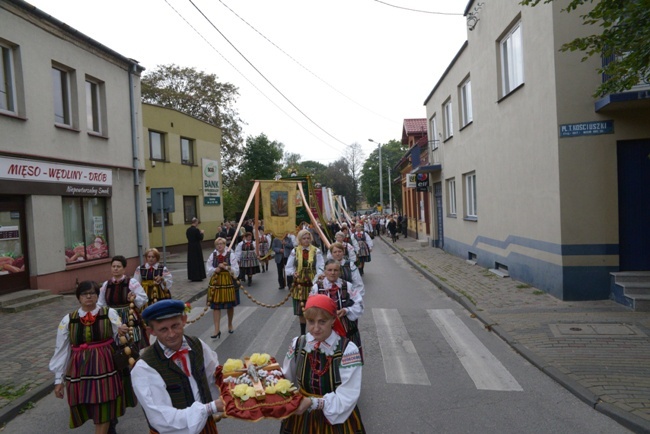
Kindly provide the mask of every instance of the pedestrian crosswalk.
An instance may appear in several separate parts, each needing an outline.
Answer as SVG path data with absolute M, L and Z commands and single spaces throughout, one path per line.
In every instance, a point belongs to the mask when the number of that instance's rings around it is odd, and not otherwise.
M 469 328 L 451 309 L 427 309 L 426 313 L 431 321 L 431 327 L 435 327 L 443 337 L 478 390 L 505 391 L 522 391 L 523 389 L 514 377 Z M 363 321 L 369 323 L 368 316 L 374 324 L 384 370 L 386 383 L 410 385 L 432 385 L 427 372 L 398 309 L 373 308 L 367 311 Z M 285 338 L 295 336 L 296 326 L 292 307 L 282 307 L 276 309 L 240 356 L 249 355 L 254 352 L 282 355 L 287 351 L 284 346 Z M 199 337 L 216 349 L 228 339 L 226 315 L 222 315 L 220 326 L 222 333 L 221 339 L 216 341 L 209 339 L 213 331 L 211 327 L 204 331 Z M 238 306 L 233 322 L 233 326 L 236 330 L 261 308 L 253 306 Z M 190 320 L 199 313 L 197 308 L 189 316 Z M 367 356 L 369 349 L 364 345 Z M 362 332 L 362 343 L 365 336 Z

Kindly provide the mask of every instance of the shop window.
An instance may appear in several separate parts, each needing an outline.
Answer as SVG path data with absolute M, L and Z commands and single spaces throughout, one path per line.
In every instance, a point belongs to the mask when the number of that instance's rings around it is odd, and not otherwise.
M 64 235 L 65 245 L 65 260 L 68 264 L 105 258 L 109 256 L 106 228 L 106 198 L 91 198 L 63 197 L 63 206 Z

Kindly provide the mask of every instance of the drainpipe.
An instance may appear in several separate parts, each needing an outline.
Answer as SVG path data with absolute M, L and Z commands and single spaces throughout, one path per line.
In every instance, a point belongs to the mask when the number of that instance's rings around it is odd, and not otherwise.
M 142 258 L 143 254 L 143 246 L 141 229 L 140 206 L 140 194 L 139 190 L 140 186 L 138 149 L 137 138 L 137 127 L 136 106 L 135 102 L 133 75 L 131 75 L 137 71 L 137 63 L 131 64 L 132 69 L 128 71 L 130 109 L 131 121 L 131 134 L 133 161 L 134 175 L 135 209 L 136 232 L 138 251 L 138 258 Z

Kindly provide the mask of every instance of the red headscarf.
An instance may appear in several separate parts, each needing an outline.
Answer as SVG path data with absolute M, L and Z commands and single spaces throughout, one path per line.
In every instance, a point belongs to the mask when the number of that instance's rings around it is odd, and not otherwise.
M 339 319 L 337 315 L 337 307 L 336 302 L 329 297 L 325 295 L 319 294 L 309 296 L 306 302 L 305 306 L 305 310 L 314 307 L 320 308 L 324 310 L 334 317 L 334 321 L 332 329 L 340 336 L 345 337 L 346 333 L 345 329 Z

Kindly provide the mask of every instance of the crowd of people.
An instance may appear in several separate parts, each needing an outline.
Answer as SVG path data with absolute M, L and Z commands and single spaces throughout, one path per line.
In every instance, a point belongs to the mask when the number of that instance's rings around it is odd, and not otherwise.
M 253 285 L 253 275 L 268 271 L 268 264 L 272 259 L 276 265 L 278 290 L 289 290 L 293 312 L 299 318 L 300 334 L 294 339 L 284 358 L 283 374 L 296 385 L 304 397 L 296 411 L 281 423 L 280 433 L 365 433 L 358 406 L 364 356 L 358 321 L 363 316 L 365 288 L 363 276 L 372 258 L 373 238 L 398 231 L 397 219 L 390 217 L 369 217 L 333 224 L 328 228 L 332 239 L 327 239 L 319 228 L 303 223 L 293 232 L 270 234 L 264 231 L 263 221 L 255 228 L 252 220 L 244 221 L 239 232 L 231 221 L 224 223 L 216 234 L 213 251 L 205 262 L 200 248 L 204 235 L 195 218 L 188 230 L 188 281 L 209 279 L 206 304 L 212 310 L 214 327 L 212 339 L 221 339 L 221 311 L 226 309 L 229 334 L 234 333 L 233 320 L 242 284 Z M 110 278 L 100 285 L 90 280 L 79 283 L 75 292 L 81 307 L 65 316 L 59 324 L 55 352 L 49 367 L 55 375 L 55 396 L 63 399 L 65 390 L 70 410 L 70 428 L 77 428 L 92 419 L 96 433 L 115 433 L 118 419 L 127 409 L 140 403 L 152 432 L 217 433 L 213 416 L 225 410 L 215 383 L 215 370 L 219 363 L 217 355 L 204 341 L 184 334 L 187 321 L 184 302 L 172 298 L 173 279 L 168 269 L 161 264 L 158 249 L 147 249 L 133 277 L 125 275 L 127 261 L 122 255 L 111 258 Z M 129 369 L 119 368 L 115 353 L 135 351 L 138 359 Z

